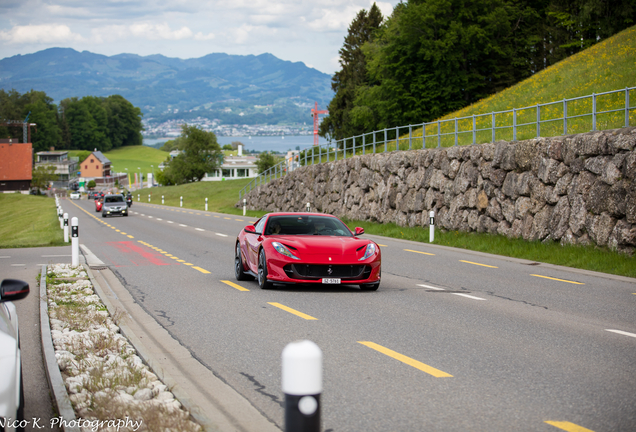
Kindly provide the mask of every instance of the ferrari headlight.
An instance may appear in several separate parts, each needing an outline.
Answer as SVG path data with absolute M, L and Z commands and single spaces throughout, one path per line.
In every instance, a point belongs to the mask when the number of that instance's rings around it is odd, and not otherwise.
M 369 258 L 376 253 L 376 245 L 373 243 L 369 243 L 366 248 L 365 252 L 362 258 L 359 259 L 359 261 L 365 260 Z
M 272 242 L 271 244 L 277 252 L 283 255 L 296 260 L 301 260 L 290 252 L 285 246 L 278 242 Z

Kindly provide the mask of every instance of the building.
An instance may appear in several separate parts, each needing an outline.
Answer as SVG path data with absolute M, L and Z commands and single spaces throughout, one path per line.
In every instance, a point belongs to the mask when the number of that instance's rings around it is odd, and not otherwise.
M 72 188 L 72 184 L 77 182 L 78 176 L 78 158 L 69 158 L 68 151 L 55 151 L 52 147 L 51 151 L 37 152 L 35 166 L 54 166 L 55 170 L 54 174 L 57 176 L 57 180 L 53 182 L 52 187 L 68 189 Z
M 111 176 L 111 161 L 103 155 L 101 151 L 94 150 L 80 165 L 81 177 L 88 178 L 105 178 Z
M 256 163 L 256 157 L 249 155 L 243 155 L 243 145 L 238 145 L 238 156 L 226 156 L 221 167 L 210 173 L 206 173 L 202 180 L 203 181 L 212 181 L 229 180 L 247 178 L 253 178 L 257 176 L 258 169 Z
M 11 191 L 21 191 L 27 194 L 31 185 L 33 166 L 33 151 L 31 143 L 18 143 L 17 140 L 7 139 L 2 139 L 0 142 L 0 191 L 6 192 Z

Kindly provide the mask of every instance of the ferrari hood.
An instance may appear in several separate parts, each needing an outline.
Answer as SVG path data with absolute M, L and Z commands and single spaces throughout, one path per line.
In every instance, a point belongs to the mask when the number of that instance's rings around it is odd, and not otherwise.
M 279 236 L 271 237 L 271 241 L 277 241 L 286 246 L 295 255 L 305 262 L 338 264 L 339 263 L 349 263 L 356 262 L 364 255 L 366 247 L 371 241 L 367 239 L 361 239 L 354 237 L 326 236 L 284 236 Z

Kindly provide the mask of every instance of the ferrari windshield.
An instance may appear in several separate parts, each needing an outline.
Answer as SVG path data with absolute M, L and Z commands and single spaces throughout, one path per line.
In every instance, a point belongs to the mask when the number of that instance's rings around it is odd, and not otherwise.
M 351 238 L 352 234 L 345 224 L 338 219 L 326 216 L 300 215 L 286 215 L 282 216 L 273 216 L 269 217 L 264 234 L 267 235 L 314 235 L 337 236 L 347 236 Z

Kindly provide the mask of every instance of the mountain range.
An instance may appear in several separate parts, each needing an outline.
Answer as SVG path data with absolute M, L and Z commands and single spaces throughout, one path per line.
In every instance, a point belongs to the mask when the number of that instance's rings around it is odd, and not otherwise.
M 43 91 L 56 102 L 72 97 L 121 95 L 142 110 L 146 119 L 152 118 L 163 121 L 172 118 L 196 117 L 221 118 L 224 123 L 231 122 L 247 124 L 262 123 L 273 124 L 292 121 L 312 121 L 307 110 L 317 102 L 324 109 L 332 98 L 331 76 L 308 67 L 304 63 L 285 61 L 267 53 L 259 55 L 232 55 L 216 53 L 193 59 L 168 58 L 162 55 L 141 56 L 133 54 L 106 56 L 85 51 L 81 52 L 68 48 L 51 48 L 31 54 L 11 56 L 0 60 L 0 87 L 6 91 L 14 89 L 22 94 L 32 90 Z

